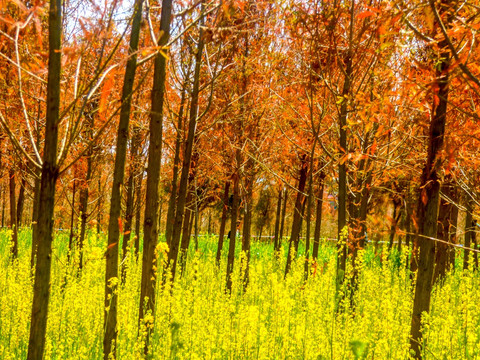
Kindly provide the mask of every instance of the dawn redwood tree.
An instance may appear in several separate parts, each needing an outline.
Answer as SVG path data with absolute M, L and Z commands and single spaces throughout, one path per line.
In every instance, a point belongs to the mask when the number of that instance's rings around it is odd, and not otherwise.
M 105 280 L 105 299 L 103 352 L 105 360 L 116 358 L 117 320 L 117 295 L 116 288 L 118 281 L 119 231 L 120 233 L 119 224 L 121 220 L 121 188 L 123 185 L 124 179 L 127 145 L 129 134 L 130 113 L 135 75 L 137 67 L 137 54 L 141 25 L 143 0 L 137 0 L 135 3 L 128 55 L 129 55 L 125 71 L 121 102 L 120 117 L 118 128 L 112 190 L 110 205 L 110 211 L 106 257 Z
M 422 359 L 421 347 L 422 343 L 421 324 L 421 317 L 424 312 L 429 312 L 435 259 L 435 243 L 430 238 L 437 238 L 437 217 L 439 204 L 440 184 L 439 174 L 442 164 L 441 150 L 444 142 L 449 90 L 450 61 L 451 55 L 447 48 L 448 42 L 444 39 L 439 42 L 435 62 L 435 84 L 433 98 L 432 113 L 429 128 L 428 149 L 426 162 L 422 173 L 420 186 L 421 192 L 418 203 L 417 222 L 420 228 L 417 243 L 419 248 L 417 280 L 416 282 L 410 333 L 410 345 L 416 359 Z M 445 0 L 440 3 L 440 14 L 445 22 L 451 17 L 455 9 L 453 4 Z M 439 23 L 435 20 L 435 28 L 440 27 Z M 437 7 L 432 1 L 431 6 Z
M 170 26 L 172 11 L 172 0 L 162 0 L 162 4 L 160 24 L 160 37 L 158 40 L 158 46 L 163 49 L 163 53 L 157 53 L 154 60 L 154 65 L 153 84 L 151 96 L 151 107 L 149 131 L 148 163 L 146 184 L 143 246 L 142 265 L 141 287 L 139 307 L 139 319 L 142 324 L 146 314 L 150 314 L 154 317 L 155 309 L 155 290 L 156 286 L 155 255 L 155 251 L 158 240 L 158 227 L 159 189 L 161 159 L 162 153 L 164 100 L 165 94 L 166 70 L 167 59 L 165 52 L 167 51 L 166 46 L 170 37 Z M 145 344 L 144 352 L 148 353 L 148 338 Z
M 59 171 L 57 164 L 57 150 L 60 103 L 61 47 L 62 21 L 62 4 L 60 0 L 51 0 L 48 19 L 48 41 L 49 45 L 48 56 L 48 80 L 47 85 L 45 139 L 39 198 L 39 210 L 37 224 L 37 235 L 39 240 L 37 252 L 31 319 L 27 360 L 42 360 L 44 352 L 49 299 L 50 295 L 50 273 L 52 257 L 53 223 L 55 192 L 55 186 Z

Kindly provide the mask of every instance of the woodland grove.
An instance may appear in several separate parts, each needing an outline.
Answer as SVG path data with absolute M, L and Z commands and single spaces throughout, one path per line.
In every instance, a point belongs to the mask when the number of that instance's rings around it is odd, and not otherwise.
M 48 331 L 52 323 L 51 303 L 58 300 L 52 293 L 57 277 L 67 287 L 87 276 L 92 239 L 98 240 L 104 286 L 99 337 L 104 360 L 120 358 L 122 330 L 118 311 L 131 269 L 138 264 L 139 282 L 134 286 L 136 330 L 143 340 L 136 350 L 137 358 L 161 358 L 154 345 L 166 335 L 158 335 L 159 298 L 175 291 L 186 269 L 214 266 L 224 301 L 239 291 L 245 297 L 257 287 L 253 255 L 276 268 L 284 287 L 301 271 L 295 293 L 308 293 L 333 264 L 332 322 L 361 311 L 360 293 L 366 283 L 365 264 L 376 260 L 380 269 L 392 266 L 392 278 L 405 279 L 409 304 L 404 358 L 436 359 L 426 341 L 433 298 L 452 278 L 465 285 L 468 278 L 478 285 L 477 206 L 479 198 L 480 90 L 480 0 L 102 0 L 0 0 L 0 238 L 4 243 L 0 274 L 19 273 L 23 263 L 27 265 L 28 321 L 24 328 L 25 358 L 32 360 L 50 359 L 53 345 Z M 0 353 L 8 354 L 13 334 L 7 335 L 4 315 L 0 308 Z M 180 358 L 174 341 L 184 331 L 171 321 L 170 359 Z M 360 343 L 350 342 L 354 359 L 376 358 Z M 466 340 L 463 359 L 479 359 L 480 351 Z M 58 275 L 58 268 L 74 269 L 76 276 Z M 210 242 L 214 244 L 206 260 L 199 260 Z M 320 260 L 319 252 L 332 251 L 330 260 Z M 266 252 L 257 256 L 255 245 Z M 467 319 L 457 332 L 466 331 Z M 273 358 L 288 357 L 274 351 Z

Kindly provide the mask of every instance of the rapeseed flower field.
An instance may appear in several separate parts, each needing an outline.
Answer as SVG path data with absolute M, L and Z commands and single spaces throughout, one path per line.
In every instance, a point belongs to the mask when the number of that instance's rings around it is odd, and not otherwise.
M 343 288 L 342 311 L 335 311 L 335 247 L 331 244 L 322 244 L 318 263 L 305 283 L 304 278 L 304 256 L 295 259 L 292 273 L 284 279 L 285 254 L 274 256 L 271 243 L 252 243 L 250 281 L 246 292 L 241 282 L 242 271 L 236 262 L 231 295 L 225 293 L 225 258 L 219 269 L 215 264 L 216 237 L 200 240 L 199 250 L 190 252 L 184 274 L 173 284 L 167 283 L 157 291 L 157 305 L 154 326 L 150 313 L 139 326 L 138 317 L 141 265 L 131 250 L 125 260 L 126 274 L 124 281 L 113 279 L 111 283 L 118 295 L 118 359 L 144 359 L 143 346 L 146 336 L 150 332 L 152 359 L 409 359 L 408 343 L 413 293 L 411 275 L 405 266 L 407 254 L 388 254 L 386 249 L 376 256 L 370 247 L 360 254 L 357 292 L 351 296 L 348 280 Z M 68 261 L 68 234 L 58 232 L 55 237 L 45 360 L 76 359 L 102 359 L 104 276 L 106 239 L 103 234 L 90 233 L 85 248 L 85 266 L 80 273 L 76 262 L 78 254 L 72 254 Z M 434 288 L 431 312 L 425 320 L 424 331 L 425 336 L 424 359 L 480 359 L 480 280 L 477 272 L 461 270 L 459 266 L 454 272 L 449 273 L 444 282 Z M 10 262 L 10 233 L 4 229 L 0 233 L 0 360 L 26 359 L 33 281 L 30 265 L 31 232 L 27 229 L 20 232 L 18 261 Z M 165 249 L 162 245 L 158 254 L 161 261 Z

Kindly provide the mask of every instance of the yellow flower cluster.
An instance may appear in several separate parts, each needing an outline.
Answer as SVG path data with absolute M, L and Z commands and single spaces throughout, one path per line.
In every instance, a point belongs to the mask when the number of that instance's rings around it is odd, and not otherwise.
M 202 241 L 198 252 L 189 252 L 185 272 L 172 283 L 165 275 L 166 283 L 157 288 L 155 314 L 148 313 L 139 326 L 138 317 L 141 264 L 131 249 L 124 263 L 126 277 L 109 280 L 118 295 L 118 332 L 117 353 L 119 359 L 144 359 L 143 348 L 148 335 L 154 359 L 407 359 L 409 355 L 409 335 L 413 288 L 406 262 L 406 254 L 387 254 L 385 250 L 380 256 L 375 256 L 372 250 L 360 251 L 356 266 L 356 290 L 352 291 L 353 265 L 348 261 L 345 281 L 341 289 L 341 296 L 336 297 L 336 248 L 330 245 L 321 246 L 318 263 L 314 265 L 308 279 L 304 278 L 305 257 L 294 258 L 291 274 L 284 278 L 285 252 L 281 251 L 279 257 L 273 256 L 270 244 L 252 244 L 248 287 L 244 287 L 245 266 L 238 259 L 233 273 L 231 294 L 225 291 L 225 257 L 218 268 L 215 262 L 215 237 Z M 78 271 L 78 249 L 67 258 L 68 234 L 58 234 L 55 239 L 45 359 L 102 359 L 104 301 L 104 276 L 105 260 L 101 255 L 107 243 L 104 236 L 91 233 L 85 243 L 83 269 Z M 480 359 L 480 278 L 476 272 L 458 270 L 449 274 L 441 285 L 435 287 L 430 315 L 424 317 L 425 359 Z M 33 284 L 33 277 L 30 267 L 30 231 L 22 230 L 19 239 L 19 259 L 12 263 L 8 249 L 10 233 L 0 231 L 0 360 L 26 359 Z M 159 245 L 157 254 L 165 254 L 169 249 L 164 245 Z M 336 299 L 340 301 L 340 311 L 336 311 Z M 163 271 L 159 261 L 158 272 Z

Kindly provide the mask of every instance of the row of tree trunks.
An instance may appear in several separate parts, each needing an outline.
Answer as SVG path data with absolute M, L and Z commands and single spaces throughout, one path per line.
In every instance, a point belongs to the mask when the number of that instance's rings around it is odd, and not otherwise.
M 178 257 L 180 241 L 180 230 L 182 226 L 188 189 L 188 181 L 192 160 L 192 156 L 194 144 L 198 113 L 198 104 L 200 89 L 200 76 L 202 61 L 204 44 L 204 30 L 203 26 L 204 22 L 203 15 L 200 24 L 199 38 L 195 58 L 195 65 L 193 83 L 190 106 L 188 129 L 188 133 L 185 145 L 185 149 L 183 158 L 182 169 L 178 191 L 178 196 L 175 214 L 175 219 L 168 257 L 169 270 L 171 271 L 172 281 L 175 279 L 177 259 Z M 202 12 L 204 11 L 202 4 Z

